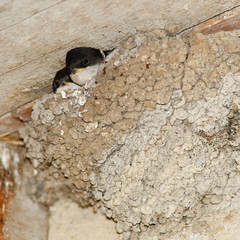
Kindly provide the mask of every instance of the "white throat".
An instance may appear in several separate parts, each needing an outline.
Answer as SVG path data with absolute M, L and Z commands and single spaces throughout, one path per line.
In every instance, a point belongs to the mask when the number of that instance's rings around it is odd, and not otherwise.
M 98 73 L 98 71 L 99 65 L 93 65 L 95 66 L 90 66 L 86 68 L 85 68 L 78 72 L 74 74 L 70 74 L 70 76 L 73 82 L 74 82 L 81 86 L 85 85 L 87 81 L 88 81 L 92 78 L 96 76 Z

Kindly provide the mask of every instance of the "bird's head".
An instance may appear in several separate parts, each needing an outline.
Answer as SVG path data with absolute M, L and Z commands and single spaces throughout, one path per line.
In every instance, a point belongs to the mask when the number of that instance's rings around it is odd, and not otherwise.
M 53 92 L 55 93 L 57 89 L 73 82 L 69 76 L 66 68 L 62 68 L 64 69 L 59 70 L 56 74 L 54 78 L 52 86 L 53 88 Z
M 70 74 L 75 74 L 88 67 L 98 65 L 104 62 L 104 56 L 99 49 L 92 48 L 90 47 L 80 47 L 72 49 L 71 50 L 67 52 L 66 61 L 66 67 L 69 75 Z

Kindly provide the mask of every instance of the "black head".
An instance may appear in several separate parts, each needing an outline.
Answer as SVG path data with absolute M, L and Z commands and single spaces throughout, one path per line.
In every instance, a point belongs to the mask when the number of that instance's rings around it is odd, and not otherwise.
M 69 82 L 73 82 L 72 81 L 69 76 L 66 68 L 62 68 L 64 69 L 59 70 L 56 74 L 54 78 L 52 86 L 53 86 L 53 92 L 55 93 L 58 87 L 62 86 Z
M 69 74 L 73 73 L 78 69 L 85 68 L 89 66 L 93 66 L 97 64 L 99 64 L 103 62 L 104 58 L 100 50 L 98 49 L 93 48 L 89 47 L 80 47 L 72 49 L 71 50 L 67 52 L 66 59 L 66 67 Z

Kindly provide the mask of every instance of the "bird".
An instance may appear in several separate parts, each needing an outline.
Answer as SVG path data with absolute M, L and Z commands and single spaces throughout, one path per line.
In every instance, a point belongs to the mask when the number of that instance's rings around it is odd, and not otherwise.
M 67 71 L 66 67 L 57 72 L 54 78 L 52 86 L 53 87 L 53 91 L 54 93 L 58 93 L 62 90 L 71 89 L 75 89 L 80 87 L 74 83 L 69 76 L 69 75 Z
M 72 81 L 81 86 L 85 85 L 85 88 L 88 88 L 87 85 L 91 84 L 90 80 L 98 74 L 99 65 L 100 66 L 105 61 L 105 57 L 110 54 L 113 50 L 103 51 L 99 49 L 94 48 L 90 47 L 76 47 L 78 48 L 74 48 L 67 52 L 66 57 L 66 68 L 69 75 Z

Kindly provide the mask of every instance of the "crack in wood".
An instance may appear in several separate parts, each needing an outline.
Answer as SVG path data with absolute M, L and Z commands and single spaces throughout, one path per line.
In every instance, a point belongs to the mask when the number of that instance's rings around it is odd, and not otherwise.
M 32 15 L 25 18 L 21 20 L 20 21 L 13 24 L 0 30 L 0 32 L 4 31 L 8 29 L 18 25 L 23 22 L 35 16 L 35 15 L 39 15 L 38 14 L 43 12 L 61 3 L 66 1 L 67 0 L 62 0 L 58 2 L 53 4 L 46 8 L 42 9 L 37 12 L 32 14 Z

